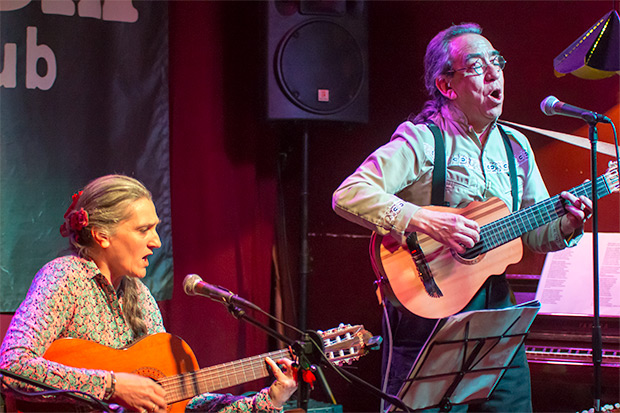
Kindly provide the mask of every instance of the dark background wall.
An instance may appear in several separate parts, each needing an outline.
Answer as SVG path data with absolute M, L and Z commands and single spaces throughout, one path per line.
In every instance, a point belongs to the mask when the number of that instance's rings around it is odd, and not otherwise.
M 618 125 L 618 76 L 596 81 L 554 76 L 552 60 L 607 12 L 618 7 L 618 1 L 367 1 L 368 15 L 369 119 L 367 123 L 327 122 L 321 120 L 266 122 L 265 2 L 217 1 L 171 1 L 170 10 L 171 167 L 175 285 L 174 299 L 160 303 L 168 331 L 184 338 L 194 350 L 202 367 L 255 354 L 268 348 L 265 334 L 231 317 L 222 306 L 201 298 L 188 298 L 180 286 L 186 273 L 200 273 L 206 281 L 229 287 L 264 308 L 271 309 L 266 276 L 247 281 L 248 268 L 260 268 L 263 275 L 272 265 L 271 246 L 278 239 L 278 273 L 284 277 L 284 319 L 296 325 L 300 301 L 298 276 L 302 137 L 305 126 L 309 135 L 309 240 L 311 273 L 308 278 L 307 327 L 313 329 L 328 329 L 341 323 L 362 324 L 374 334 L 381 334 L 381 311 L 374 292 L 374 277 L 368 257 L 368 232 L 337 217 L 331 210 L 331 194 L 341 181 L 356 168 L 371 151 L 388 140 L 396 125 L 421 107 L 425 97 L 421 79 L 424 48 L 433 35 L 453 23 L 477 21 L 490 41 L 506 57 L 506 98 L 503 119 L 572 134 L 583 126 L 581 121 L 562 117 L 546 117 L 539 109 L 540 100 L 549 95 L 604 114 L 616 107 L 613 120 Z M 575 186 L 589 177 L 589 152 L 537 134 L 528 133 L 550 194 Z M 328 379 L 337 400 L 348 411 L 377 411 L 379 400 L 328 372 Z M 601 200 L 600 231 L 619 232 L 619 199 L 617 194 Z M 366 355 L 349 369 L 375 386 L 380 386 L 380 353 Z M 508 272 L 539 275 L 545 258 L 527 253 L 522 263 L 508 268 Z M 609 126 L 599 127 L 601 141 L 612 142 Z M 604 172 L 608 157 L 600 156 L 599 171 Z M 323 393 L 317 388 L 312 398 L 325 400 Z M 11 315 L 3 315 L 2 326 L 4 330 Z M 274 232 L 278 222 L 286 232 Z

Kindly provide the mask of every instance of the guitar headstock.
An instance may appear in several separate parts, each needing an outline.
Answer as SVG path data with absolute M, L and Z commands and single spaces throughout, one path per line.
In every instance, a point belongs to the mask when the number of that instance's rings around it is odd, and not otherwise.
M 620 186 L 619 182 L 618 167 L 618 163 L 615 161 L 610 161 L 608 165 L 608 169 L 604 175 L 605 176 L 605 180 L 610 189 L 610 192 L 615 192 L 619 191 Z
M 318 330 L 318 333 L 323 340 L 326 355 L 332 363 L 339 365 L 346 363 L 349 364 L 358 359 L 372 349 L 378 349 L 383 339 L 379 336 L 374 336 L 361 325 L 340 324 L 338 327 L 325 331 Z

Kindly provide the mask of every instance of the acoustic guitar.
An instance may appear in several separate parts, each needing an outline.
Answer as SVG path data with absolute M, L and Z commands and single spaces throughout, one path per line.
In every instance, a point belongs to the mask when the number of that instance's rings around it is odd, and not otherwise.
M 157 333 L 143 338 L 122 349 L 115 349 L 86 340 L 70 338 L 59 339 L 52 343 L 44 355 L 45 359 L 73 367 L 135 373 L 155 380 L 164 388 L 169 412 L 182 412 L 192 397 L 207 392 L 212 392 L 266 377 L 270 374 L 264 357 L 269 357 L 276 361 L 284 357 L 292 358 L 291 350 L 285 349 L 200 369 L 195 356 L 188 344 L 178 337 L 165 333 Z M 361 325 L 347 325 L 341 324 L 338 328 L 318 332 L 323 341 L 325 355 L 332 363 L 340 365 L 354 361 L 368 352 L 376 338 Z M 28 404 L 28 410 L 37 405 L 48 412 L 50 403 Z M 17 410 L 26 411 L 21 403 L 17 400 Z
M 387 297 L 397 306 L 401 306 L 418 316 L 435 319 L 447 317 L 460 311 L 467 305 L 489 276 L 503 273 L 507 266 L 518 262 L 522 257 L 522 245 L 519 237 L 566 214 L 562 199 L 557 195 L 511 214 L 504 202 L 497 198 L 492 198 L 484 202 L 473 202 L 461 209 L 433 206 L 423 207 L 431 210 L 457 213 L 477 222 L 480 226 L 480 241 L 463 254 L 459 254 L 425 234 L 410 233 L 405 246 L 390 237 L 383 237 L 375 233 L 371 236 L 370 253 L 373 267 Z M 607 172 L 596 180 L 598 199 L 618 190 L 618 164 L 612 161 Z M 568 191 L 578 197 L 584 195 L 591 198 L 592 183 L 588 181 Z

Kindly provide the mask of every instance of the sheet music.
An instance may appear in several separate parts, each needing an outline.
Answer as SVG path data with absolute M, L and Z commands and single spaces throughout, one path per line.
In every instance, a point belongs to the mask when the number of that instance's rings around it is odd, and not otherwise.
M 547 254 L 536 294 L 536 300 L 541 302 L 540 314 L 552 314 L 593 316 L 593 268 L 592 233 L 586 233 L 575 247 Z M 620 233 L 598 233 L 599 287 L 599 312 L 600 316 L 616 317 L 620 316 Z

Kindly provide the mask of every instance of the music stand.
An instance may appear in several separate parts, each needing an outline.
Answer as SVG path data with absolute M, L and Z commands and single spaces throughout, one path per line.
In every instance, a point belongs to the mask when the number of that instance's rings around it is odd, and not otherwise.
M 401 401 L 413 410 L 419 410 L 429 408 L 440 408 L 440 411 L 449 411 L 453 405 L 469 404 L 487 400 L 514 358 L 519 348 L 523 343 L 530 327 L 540 307 L 539 301 L 531 301 L 517 306 L 494 310 L 481 310 L 462 313 L 451 316 L 439 323 L 419 354 L 405 383 L 401 388 L 398 395 Z M 390 411 L 402 411 L 391 405 Z

